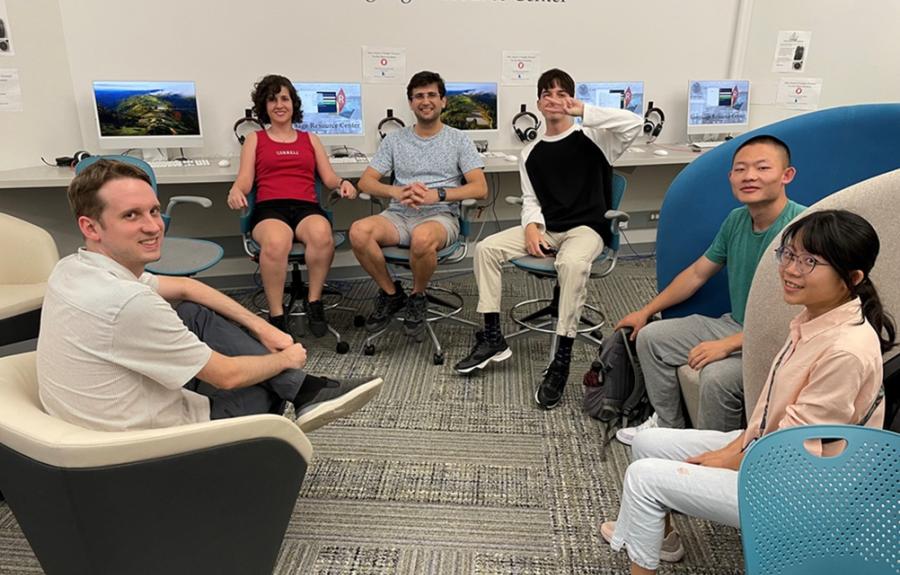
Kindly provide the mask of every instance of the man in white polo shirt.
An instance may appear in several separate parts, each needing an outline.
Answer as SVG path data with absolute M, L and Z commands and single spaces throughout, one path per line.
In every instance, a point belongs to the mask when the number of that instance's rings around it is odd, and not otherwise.
M 308 375 L 302 369 L 306 361 L 306 350 L 292 339 L 223 294 L 191 278 L 158 277 L 144 271 L 145 264 L 159 259 L 164 230 L 159 203 L 146 173 L 131 164 L 100 159 L 75 177 L 67 194 L 86 246 L 59 262 L 48 280 L 37 350 L 37 366 L 40 398 L 48 413 L 81 426 L 103 430 L 149 429 L 259 413 L 279 412 L 287 400 L 295 404 L 298 425 L 307 432 L 362 406 L 378 392 L 383 381 L 377 377 L 342 381 Z

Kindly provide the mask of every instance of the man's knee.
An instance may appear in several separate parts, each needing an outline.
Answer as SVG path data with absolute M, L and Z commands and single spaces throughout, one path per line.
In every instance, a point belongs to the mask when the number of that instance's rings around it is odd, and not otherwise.
M 374 227 L 371 222 L 364 220 L 355 221 L 350 227 L 348 234 L 352 246 L 355 247 L 362 246 L 368 243 L 373 239 L 374 231 Z
M 413 230 L 410 241 L 410 251 L 413 257 L 425 257 L 437 253 L 441 240 L 440 235 L 430 228 L 423 229 L 420 227 Z

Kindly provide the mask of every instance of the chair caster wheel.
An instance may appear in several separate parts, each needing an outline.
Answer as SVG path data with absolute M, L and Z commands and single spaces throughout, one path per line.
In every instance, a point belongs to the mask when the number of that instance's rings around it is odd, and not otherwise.
M 433 357 L 433 364 L 436 365 L 443 365 L 445 360 L 443 352 L 442 354 L 435 353 Z
M 361 315 L 355 315 L 353 319 L 353 321 L 354 327 L 358 327 L 356 328 L 363 327 L 365 324 L 365 319 L 366 318 Z
M 375 348 L 374 344 L 367 344 L 369 345 L 365 345 L 363 351 L 364 355 L 370 356 L 374 355 L 375 352 Z
M 337 343 L 336 349 L 336 353 L 341 354 L 345 354 L 349 352 L 350 347 L 348 343 L 344 341 L 340 341 L 342 342 Z

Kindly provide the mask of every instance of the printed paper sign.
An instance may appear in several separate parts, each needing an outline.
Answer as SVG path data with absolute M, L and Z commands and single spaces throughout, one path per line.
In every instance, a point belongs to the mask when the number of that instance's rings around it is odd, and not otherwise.
M 536 84 L 540 73 L 540 52 L 536 51 L 503 51 L 502 58 L 502 83 L 505 85 L 532 85 Z
M 364 82 L 371 83 L 379 82 L 384 83 L 406 82 L 406 53 L 405 48 L 392 48 L 363 46 L 362 50 Z
M 807 31 L 780 31 L 778 36 L 772 68 L 772 72 L 779 73 L 794 72 L 801 73 L 805 68 L 805 64 L 809 54 L 809 48 L 811 37 L 811 32 Z
M 776 104 L 791 109 L 813 110 L 817 109 L 821 92 L 822 84 L 822 78 L 782 78 L 779 82 L 776 98 Z

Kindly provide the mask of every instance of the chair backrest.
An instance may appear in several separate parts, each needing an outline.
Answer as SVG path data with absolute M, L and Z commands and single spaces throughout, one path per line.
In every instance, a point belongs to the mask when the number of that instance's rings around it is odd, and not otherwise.
M 0 243 L 4 252 L 0 262 L 0 284 L 14 285 L 45 283 L 59 258 L 57 247 L 51 235 L 44 229 L 25 221 L 0 212 Z M 7 298 L 0 298 L 0 307 L 8 302 Z
M 793 165 L 797 168 L 797 176 L 788 187 L 788 197 L 804 205 L 810 205 L 834 192 L 877 175 L 900 168 L 900 132 L 887 127 L 900 125 L 900 104 L 874 104 L 834 108 L 798 116 L 751 131 L 703 154 L 683 170 L 670 185 L 662 205 L 657 236 L 657 283 L 661 291 L 674 277 L 704 253 L 730 210 L 739 205 L 733 196 L 726 176 L 731 167 L 731 159 L 738 146 L 751 137 L 762 134 L 771 134 L 785 141 L 791 149 Z M 716 317 L 730 310 L 726 273 L 721 273 L 713 278 L 690 299 L 665 311 L 665 317 L 678 317 L 698 313 Z
M 747 575 L 819 575 L 828 573 L 862 575 L 896 573 L 900 562 L 900 507 L 897 500 L 900 477 L 900 433 L 856 426 L 816 425 L 789 428 L 772 433 L 758 440 L 745 455 L 738 475 L 738 493 L 741 528 Z M 806 439 L 842 439 L 847 442 L 844 451 L 834 457 L 819 457 L 808 452 L 804 446 Z
M 767 249 L 756 270 L 749 294 L 744 325 L 743 354 L 743 380 L 746 412 L 749 419 L 775 356 L 787 337 L 790 319 L 800 312 L 800 307 L 787 305 L 783 300 L 781 284 L 777 274 L 777 266 L 772 253 L 780 242 L 780 236 Z M 854 212 L 868 220 L 878 233 L 881 246 L 878 258 L 871 274 L 885 309 L 893 314 L 895 318 L 900 318 L 900 233 L 895 222 L 896 205 L 900 192 L 900 169 L 859 183 L 829 196 L 811 206 L 807 212 L 826 209 L 844 209 Z

